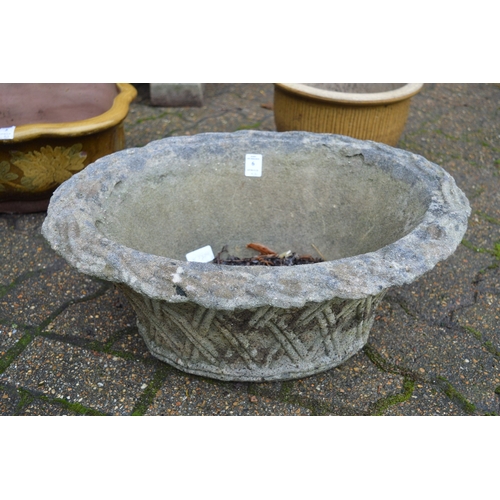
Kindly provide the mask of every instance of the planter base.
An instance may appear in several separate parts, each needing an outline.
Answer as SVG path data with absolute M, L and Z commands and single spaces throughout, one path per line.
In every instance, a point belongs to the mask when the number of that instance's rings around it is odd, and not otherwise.
M 17 200 L 0 202 L 0 213 L 32 213 L 43 212 L 47 211 L 48 206 L 50 201 L 50 196 L 49 198 L 38 200 L 21 201 Z
M 120 287 L 136 312 L 139 332 L 154 356 L 185 372 L 227 381 L 264 381 L 297 379 L 331 369 L 351 357 L 365 345 L 374 319 L 374 311 L 386 292 L 365 299 L 351 300 L 335 299 L 320 303 L 310 303 L 301 308 L 284 309 L 270 306 L 246 310 L 225 311 L 209 309 L 191 304 L 174 304 L 147 298 L 120 284 Z

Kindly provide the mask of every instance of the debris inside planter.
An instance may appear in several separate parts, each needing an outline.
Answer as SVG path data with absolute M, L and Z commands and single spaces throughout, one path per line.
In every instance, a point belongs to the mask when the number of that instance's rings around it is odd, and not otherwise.
M 256 251 L 260 254 L 252 257 L 242 258 L 229 255 L 225 245 L 212 261 L 215 264 L 239 266 L 266 265 L 264 266 L 288 266 L 324 262 L 323 258 L 315 258 L 310 255 L 300 255 L 289 250 L 280 254 L 263 245 L 256 243 L 250 243 L 245 246 Z M 226 258 L 222 258 L 223 254 L 227 254 Z

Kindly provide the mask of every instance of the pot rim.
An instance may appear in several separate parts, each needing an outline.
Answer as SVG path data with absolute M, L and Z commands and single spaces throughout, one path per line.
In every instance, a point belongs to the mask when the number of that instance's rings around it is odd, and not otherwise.
M 423 87 L 424 83 L 408 83 L 396 89 L 384 92 L 370 93 L 354 93 L 333 91 L 317 88 L 301 83 L 275 83 L 274 85 L 287 92 L 311 99 L 327 102 L 332 104 L 336 103 L 354 105 L 382 105 L 396 102 L 408 99 L 419 92 Z
M 70 122 L 52 123 L 35 123 L 16 126 L 14 133 L 14 138 L 2 142 L 7 142 L 11 143 L 22 142 L 43 137 L 75 137 L 100 132 L 108 129 L 121 123 L 126 117 L 128 113 L 130 103 L 134 100 L 137 95 L 137 91 L 133 85 L 126 83 L 115 83 L 119 91 L 118 95 L 114 98 L 112 106 L 105 112 L 94 117 L 82 120 Z
M 306 132 L 270 132 L 245 130 L 232 133 L 205 133 L 192 136 L 171 137 L 152 142 L 142 148 L 127 149 L 100 159 L 66 181 L 53 194 L 41 232 L 55 250 L 80 272 L 106 280 L 125 284 L 137 292 L 148 297 L 173 303 L 192 302 L 210 309 L 234 310 L 268 306 L 284 308 L 301 307 L 310 302 L 321 302 L 335 298 L 358 299 L 376 295 L 390 287 L 410 283 L 452 254 L 460 243 L 467 228 L 467 220 L 471 210 L 467 198 L 444 169 L 416 154 L 371 141 L 363 141 L 344 136 Z M 148 159 L 154 164 L 161 156 L 205 146 L 207 140 L 216 145 L 229 140 L 237 141 L 246 148 L 250 144 L 264 144 L 269 141 L 268 147 L 293 144 L 295 148 L 329 146 L 362 154 L 371 161 L 379 155 L 391 156 L 397 164 L 412 171 L 427 187 L 431 200 L 420 224 L 400 239 L 372 252 L 320 263 L 295 266 L 272 267 L 262 266 L 220 266 L 209 263 L 190 262 L 146 253 L 123 245 L 106 237 L 98 228 L 97 220 L 104 215 L 107 197 L 115 184 L 148 167 Z

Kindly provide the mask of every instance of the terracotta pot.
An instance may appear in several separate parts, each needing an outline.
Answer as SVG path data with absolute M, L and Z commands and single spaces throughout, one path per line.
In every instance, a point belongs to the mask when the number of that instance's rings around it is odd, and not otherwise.
M 372 140 L 395 146 L 403 130 L 408 116 L 410 102 L 410 98 L 421 90 L 424 84 L 338 84 L 317 84 L 275 83 L 274 106 L 275 122 L 278 131 L 289 131 L 298 130 L 345 135 L 359 139 Z
M 183 371 L 224 380 L 254 381 L 299 378 L 332 368 L 356 353 L 367 341 L 377 305 L 388 288 L 410 283 L 453 253 L 465 233 L 470 208 L 466 198 L 446 171 L 420 156 L 384 145 L 330 134 L 242 131 L 231 134 L 213 133 L 168 138 L 106 156 L 67 181 L 54 193 L 41 231 L 54 249 L 82 273 L 116 283 L 123 290 L 137 313 L 139 331 L 153 354 Z M 292 266 L 229 266 L 187 261 L 187 253 L 210 244 L 215 254 L 225 245 L 230 254 L 246 257 L 246 243 L 261 242 L 278 252 L 295 251 L 301 254 L 321 252 L 326 262 Z M 262 176 L 246 175 L 247 155 L 262 154 Z
M 130 103 L 138 93 L 130 84 L 0 84 L 0 133 L 11 127 L 15 127 L 12 139 L 0 139 L 0 212 L 33 212 L 46 210 L 52 193 L 60 184 L 85 167 L 99 158 L 125 148 L 123 122 L 127 115 Z

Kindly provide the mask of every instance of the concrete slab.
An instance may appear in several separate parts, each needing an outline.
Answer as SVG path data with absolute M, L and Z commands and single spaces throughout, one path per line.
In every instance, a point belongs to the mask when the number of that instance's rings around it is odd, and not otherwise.
M 203 106 L 203 83 L 150 83 L 150 93 L 151 103 L 154 106 L 169 107 L 199 107 Z

